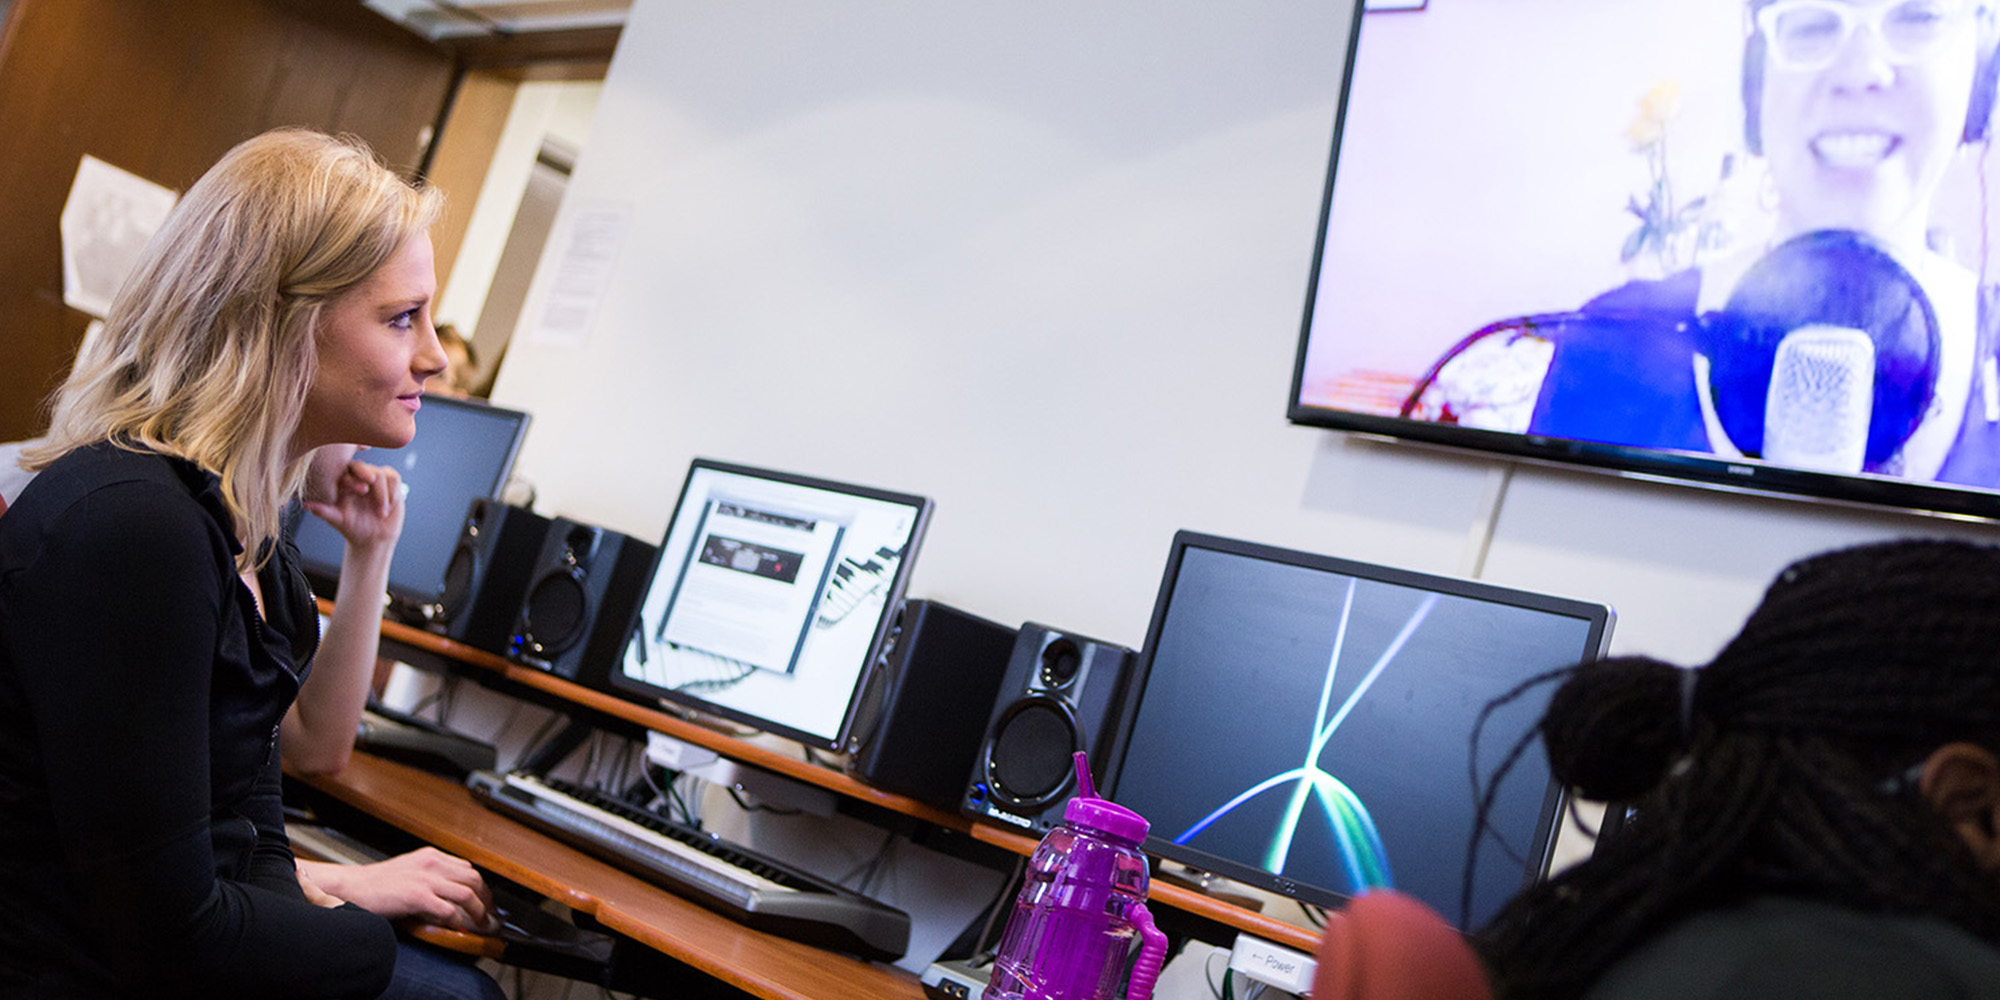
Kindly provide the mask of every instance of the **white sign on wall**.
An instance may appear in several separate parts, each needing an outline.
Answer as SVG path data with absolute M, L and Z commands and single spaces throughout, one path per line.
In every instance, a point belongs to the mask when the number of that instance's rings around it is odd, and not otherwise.
M 558 252 L 550 269 L 549 286 L 529 342 L 539 346 L 578 348 L 585 342 L 607 289 L 631 217 L 630 208 L 620 205 L 581 206 L 565 220 Z
M 179 193 L 87 155 L 83 156 L 60 220 L 65 303 L 100 319 L 107 315 L 113 299 L 150 238 L 164 222 Z

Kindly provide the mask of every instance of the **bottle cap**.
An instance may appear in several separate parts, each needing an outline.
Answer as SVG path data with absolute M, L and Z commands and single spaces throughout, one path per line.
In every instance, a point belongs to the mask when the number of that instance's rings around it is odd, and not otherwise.
M 1065 820 L 1074 825 L 1091 828 L 1136 843 L 1143 843 L 1150 826 L 1149 821 L 1130 809 L 1103 798 L 1076 796 L 1067 803 L 1064 813 Z

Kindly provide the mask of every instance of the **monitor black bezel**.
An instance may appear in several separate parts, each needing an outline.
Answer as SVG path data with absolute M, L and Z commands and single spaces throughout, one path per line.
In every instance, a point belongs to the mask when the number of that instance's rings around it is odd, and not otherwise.
M 529 412 L 491 403 L 481 399 L 426 395 L 422 400 L 422 407 L 440 406 L 486 414 L 498 414 L 512 420 L 513 431 L 498 474 L 482 496 L 489 499 L 499 499 L 512 473 L 533 418 Z M 391 617 L 420 623 L 428 618 L 423 609 L 437 605 L 442 599 L 444 581 L 441 575 L 437 591 L 430 593 L 419 593 L 397 583 L 392 576 L 387 585 Z M 338 560 L 330 566 L 321 563 L 300 549 L 300 564 L 315 592 L 330 600 L 336 597 L 341 568 Z M 365 449 L 356 456 L 360 461 L 369 461 Z
M 1116 802 L 1134 726 L 1144 707 L 1144 696 L 1182 562 L 1189 549 L 1203 549 L 1272 562 L 1581 619 L 1589 623 L 1582 660 L 1600 659 L 1607 650 L 1616 614 L 1608 605 L 1515 589 L 1472 580 L 1429 574 L 1186 530 L 1176 531 L 1150 619 L 1144 644 L 1135 664 L 1108 765 L 1107 797 Z M 1327 887 L 1306 883 L 1149 834 L 1143 848 L 1154 856 L 1288 898 L 1327 907 L 1341 907 L 1351 896 Z M 1562 786 L 1551 779 L 1538 814 L 1536 834 L 1524 856 L 1523 885 L 1547 873 L 1568 796 Z
M 870 670 L 893 627 L 935 506 L 929 497 L 806 475 L 697 457 L 693 460 L 644 578 L 644 590 L 638 594 L 606 683 L 611 693 L 651 708 L 663 701 L 693 713 L 719 718 L 819 749 L 834 751 L 840 749 L 850 734 Z M 907 551 L 889 585 L 863 662 L 858 666 L 838 728 L 831 738 L 790 727 L 686 692 L 659 687 L 629 676 L 624 669 L 625 656 L 633 635 L 641 626 L 641 619 L 677 523 L 683 515 L 690 490 L 702 470 L 746 476 L 914 507 L 916 514 Z
M 1286 416 L 1291 423 L 1449 449 L 1628 477 L 1725 491 L 1975 520 L 2000 520 L 2000 491 L 1862 473 L 1850 475 L 1805 471 L 1759 460 L 1456 426 L 1414 419 L 1356 412 L 1303 403 L 1302 392 L 1351 91 L 1367 5 L 1357 1 L 1350 26 L 1291 383 Z

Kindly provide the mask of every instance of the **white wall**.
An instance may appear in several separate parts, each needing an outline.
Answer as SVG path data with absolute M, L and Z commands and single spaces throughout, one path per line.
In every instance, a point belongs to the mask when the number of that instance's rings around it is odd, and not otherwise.
M 933 494 L 940 506 L 911 590 L 1011 624 L 1030 619 L 1137 646 L 1173 530 L 1184 527 L 1368 560 L 1612 602 L 1621 616 L 1613 647 L 1695 662 L 1727 638 L 1781 564 L 1821 548 L 1895 534 L 1950 533 L 1996 539 L 1994 528 L 1615 479 L 1365 441 L 1286 424 L 1284 412 L 1351 7 L 1327 0 L 1045 0 L 952 4 L 893 0 L 637 0 L 564 208 L 624 209 L 630 220 L 595 322 L 581 347 L 517 340 L 496 397 L 537 415 L 519 467 L 539 487 L 543 508 L 652 538 L 662 532 L 689 458 L 702 455 Z M 564 229 L 561 219 L 529 300 L 523 331 L 539 317 Z

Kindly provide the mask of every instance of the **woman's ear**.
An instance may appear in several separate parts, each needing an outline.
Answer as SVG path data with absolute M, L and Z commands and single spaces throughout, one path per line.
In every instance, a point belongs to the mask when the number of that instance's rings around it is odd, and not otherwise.
M 1968 846 L 1981 869 L 1990 872 L 2000 871 L 2000 758 L 1985 748 L 1966 742 L 1954 742 L 1940 747 L 1926 759 L 1919 785 L 1922 794 Z

